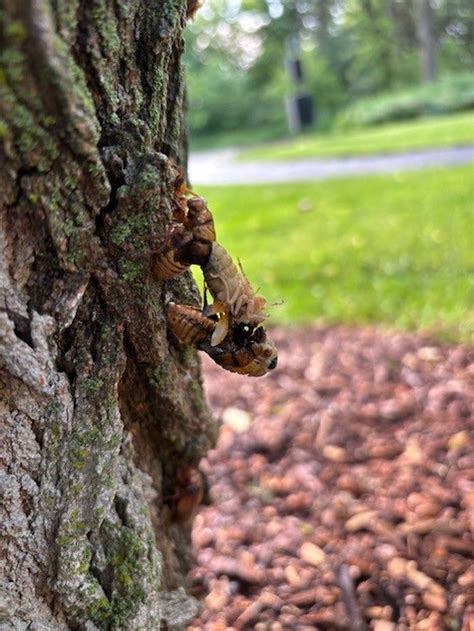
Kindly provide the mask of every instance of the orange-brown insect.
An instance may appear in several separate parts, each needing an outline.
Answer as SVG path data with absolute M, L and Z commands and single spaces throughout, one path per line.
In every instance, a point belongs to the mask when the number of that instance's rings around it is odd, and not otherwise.
M 187 19 L 192 19 L 194 18 L 196 13 L 203 4 L 205 0 L 188 0 L 187 3 L 187 13 L 186 15 Z
M 174 182 L 175 194 L 174 202 L 175 206 L 173 215 L 174 223 L 171 227 L 163 245 L 154 260 L 153 267 L 154 275 L 163 280 L 169 280 L 184 272 L 192 264 L 204 265 L 211 253 L 212 244 L 215 240 L 216 236 L 213 218 L 204 199 L 195 194 L 187 188 L 184 173 L 178 168 L 178 174 Z
M 225 340 L 218 345 L 209 344 L 207 340 L 200 343 L 199 348 L 204 351 L 219 365 L 229 371 L 250 376 L 262 376 L 277 367 L 277 351 L 273 343 L 267 337 L 264 328 L 260 326 L 252 330 L 246 325 L 234 324 Z
M 267 339 L 265 330 L 261 327 L 252 330 L 246 325 L 237 324 L 231 327 L 226 337 L 217 346 L 211 342 L 218 323 L 202 314 L 197 308 L 187 305 L 178 305 L 169 302 L 167 309 L 167 320 L 170 329 L 178 340 L 204 351 L 219 365 L 228 371 L 250 376 L 262 376 L 277 366 L 277 352 L 273 343 Z
M 213 242 L 210 255 L 207 262 L 203 267 L 203 272 L 206 285 L 215 300 L 214 304 L 205 311 L 208 316 L 217 313 L 228 314 L 232 322 L 247 325 L 251 330 L 260 325 L 266 318 L 264 311 L 266 302 L 264 298 L 255 294 L 242 269 L 238 269 L 225 249 L 218 242 Z M 213 342 L 217 344 L 221 341 L 220 335 Z M 222 339 L 226 336 L 226 332 L 223 327 L 222 334 Z
M 176 473 L 176 491 L 172 496 L 165 498 L 171 509 L 171 520 L 176 523 L 185 523 L 190 521 L 194 516 L 204 497 L 206 484 L 205 485 L 204 475 L 200 470 L 190 467 L 180 468 Z
M 192 234 L 186 231 L 183 225 L 174 224 L 170 229 L 164 243 L 155 256 L 153 260 L 152 269 L 155 276 L 163 280 L 169 280 L 181 274 L 187 270 L 189 266 L 185 263 L 181 261 L 181 255 L 186 247 L 192 239 Z
M 181 305 L 171 302 L 167 304 L 166 314 L 168 327 L 178 340 L 185 344 L 198 347 L 200 343 L 209 339 L 212 335 L 216 326 L 216 322 L 204 316 L 199 309 L 188 305 Z
M 221 345 L 213 346 L 206 342 L 200 343 L 200 349 L 204 351 L 220 366 L 229 371 L 244 375 L 257 377 L 262 376 L 277 367 L 277 352 L 273 343 L 269 339 L 262 342 L 251 342 L 246 346 L 236 348 L 235 344 L 224 341 Z

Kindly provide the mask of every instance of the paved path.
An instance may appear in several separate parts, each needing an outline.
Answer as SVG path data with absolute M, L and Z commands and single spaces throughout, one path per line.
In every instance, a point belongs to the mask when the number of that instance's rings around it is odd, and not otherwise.
M 289 181 L 321 180 L 335 177 L 390 173 L 401 171 L 417 170 L 429 167 L 455 165 L 474 161 L 474 150 L 474 146 L 425 150 L 416 152 L 329 159 L 306 159 L 290 161 L 237 162 L 238 150 L 232 149 L 203 152 L 191 154 L 189 164 L 190 180 L 193 186 L 207 184 L 216 185 L 266 183 Z

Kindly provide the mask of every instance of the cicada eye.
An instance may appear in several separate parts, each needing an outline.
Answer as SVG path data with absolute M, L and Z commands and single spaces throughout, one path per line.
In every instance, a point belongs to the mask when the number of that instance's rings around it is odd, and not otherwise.
M 274 357 L 267 367 L 271 370 L 275 369 L 277 365 L 278 361 L 278 358 L 276 357 Z
M 263 327 L 259 327 L 254 331 L 253 335 L 253 339 L 257 342 L 261 342 L 265 341 L 266 337 L 266 335 L 265 331 Z

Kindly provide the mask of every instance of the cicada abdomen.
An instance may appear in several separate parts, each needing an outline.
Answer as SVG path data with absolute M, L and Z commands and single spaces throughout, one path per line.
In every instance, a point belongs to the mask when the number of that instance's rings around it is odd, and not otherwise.
M 209 341 L 215 329 L 216 323 L 212 320 L 204 316 L 199 309 L 189 305 L 181 305 L 171 302 L 167 304 L 166 314 L 168 327 L 178 340 L 183 343 L 197 348 L 201 342 Z

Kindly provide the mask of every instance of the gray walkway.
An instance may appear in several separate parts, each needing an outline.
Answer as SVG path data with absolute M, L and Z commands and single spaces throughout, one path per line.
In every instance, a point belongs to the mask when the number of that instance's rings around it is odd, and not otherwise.
M 218 185 L 264 183 L 319 180 L 336 177 L 378 174 L 417 170 L 429 167 L 444 166 L 474 162 L 474 146 L 425 150 L 416 152 L 329 159 L 306 159 L 290 161 L 237 162 L 238 150 L 234 149 L 210 151 L 191 154 L 189 164 L 190 179 L 192 186 L 207 184 Z

